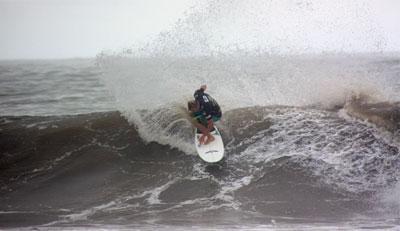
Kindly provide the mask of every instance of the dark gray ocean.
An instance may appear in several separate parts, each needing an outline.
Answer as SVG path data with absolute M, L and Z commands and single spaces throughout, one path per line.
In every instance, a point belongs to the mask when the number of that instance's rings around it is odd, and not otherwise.
M 91 60 L 18 61 L 1 61 L 0 66 L 0 228 L 52 230 L 56 229 L 199 230 L 346 230 L 383 229 L 396 230 L 400 228 L 400 187 L 399 124 L 400 118 L 399 93 L 400 59 L 395 56 L 377 56 L 251 57 L 169 59 L 143 59 L 109 56 Z M 225 142 L 226 156 L 221 163 L 209 165 L 196 156 L 193 145 L 193 131 L 188 121 L 184 106 L 201 82 L 206 82 L 210 93 L 222 105 L 223 117 L 218 126 Z

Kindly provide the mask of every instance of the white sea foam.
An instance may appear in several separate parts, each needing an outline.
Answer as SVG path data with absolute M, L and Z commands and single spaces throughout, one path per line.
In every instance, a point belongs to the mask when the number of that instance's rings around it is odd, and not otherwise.
M 150 204 L 158 204 L 162 203 L 159 198 L 160 193 L 164 191 L 166 189 L 171 185 L 176 182 L 176 180 L 172 180 L 158 187 L 151 189 L 151 191 L 149 191 L 150 196 L 147 198 L 147 202 Z
M 65 219 L 64 220 L 69 222 L 72 221 L 87 220 L 89 216 L 90 216 L 101 210 L 111 207 L 115 205 L 115 203 L 116 202 L 112 201 L 111 202 L 90 208 L 77 213 L 67 214 L 69 215 L 64 215 L 61 217 Z
M 384 187 L 390 182 L 396 179 L 396 167 L 397 156 L 391 143 L 380 135 L 380 131 L 375 128 L 356 121 L 348 122 L 336 116 L 334 112 L 329 112 L 320 110 L 288 108 L 276 110 L 278 114 L 273 112 L 268 115 L 273 124 L 268 129 L 260 131 L 237 145 L 247 145 L 247 148 L 238 155 L 232 157 L 231 160 L 239 162 L 245 162 L 250 166 L 260 163 L 266 163 L 282 157 L 290 157 L 296 162 L 314 171 L 314 174 L 321 176 L 326 182 L 343 188 L 348 191 L 357 191 L 374 190 Z

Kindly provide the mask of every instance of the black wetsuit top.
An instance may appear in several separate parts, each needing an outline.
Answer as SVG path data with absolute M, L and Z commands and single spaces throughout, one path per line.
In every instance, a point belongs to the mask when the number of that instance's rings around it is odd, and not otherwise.
M 216 101 L 211 96 L 206 93 L 205 94 L 203 89 L 198 89 L 200 90 L 196 90 L 194 94 L 194 98 L 199 102 L 200 106 L 200 111 L 202 111 L 206 119 L 208 120 L 212 119 L 213 116 L 219 117 L 223 116 L 222 115 L 220 108 L 220 107 Z

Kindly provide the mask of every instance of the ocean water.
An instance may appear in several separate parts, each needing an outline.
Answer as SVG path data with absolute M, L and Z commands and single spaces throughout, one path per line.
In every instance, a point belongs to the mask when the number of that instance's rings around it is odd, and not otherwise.
M 89 113 L 95 111 L 108 111 L 117 109 L 113 104 L 113 99 L 100 79 L 101 72 L 95 63 L 95 59 L 79 59 L 71 60 L 48 60 L 26 61 L 1 61 L 0 74 L 1 72 L 1 83 L 0 87 L 1 97 L 1 115 L 12 115 L 16 116 L 23 115 L 63 115 L 70 114 Z
M 400 207 L 398 182 L 400 165 L 398 134 L 399 113 L 396 76 L 400 63 L 396 57 L 374 57 L 369 58 L 349 57 L 279 58 L 266 57 L 263 65 L 243 65 L 233 76 L 227 60 L 222 63 L 206 59 L 173 61 L 168 70 L 148 60 L 138 69 L 161 73 L 148 78 L 131 71 L 138 63 L 138 59 L 124 58 L 106 70 L 96 65 L 96 60 L 42 61 L 6 62 L 1 64 L 2 112 L 0 129 L 1 141 L 1 204 L 0 223 L 3 228 L 22 227 L 93 229 L 185 229 L 189 227 L 200 230 L 209 229 L 283 230 L 302 229 L 329 230 L 333 229 L 398 228 Z M 226 158 L 217 165 L 208 165 L 197 158 L 193 145 L 193 132 L 184 109 L 185 104 L 201 81 L 208 82 L 209 92 L 222 104 L 223 118 L 219 124 L 226 147 Z M 173 79 L 177 72 L 189 79 L 197 68 L 187 69 L 187 62 L 194 67 L 208 66 L 210 71 L 218 66 L 219 70 L 209 75 L 209 79 L 185 81 Z M 109 75 L 110 71 L 122 72 L 127 67 L 127 75 Z M 226 77 L 239 78 L 221 86 Z M 292 74 L 293 62 L 301 63 L 296 70 Z M 331 71 L 314 70 L 316 64 Z M 319 79 L 314 72 L 329 74 Z M 250 76 L 251 82 L 247 83 L 241 74 Z M 197 76 L 207 76 L 203 67 Z M 344 81 L 343 84 L 326 84 L 331 81 Z M 278 67 L 267 62 L 282 63 Z M 182 82 L 181 86 L 174 85 L 178 80 Z M 280 73 L 286 73 L 288 77 L 281 77 Z M 288 66 L 284 60 L 292 60 Z M 208 62 L 202 66 L 196 62 Z M 264 71 L 270 74 L 262 78 Z
M 235 1 L 211 1 L 196 7 L 176 27 L 145 46 L 133 47 L 120 52 L 99 54 L 95 59 L 0 61 L 0 227 L 5 229 L 148 230 L 295 230 L 398 230 L 400 226 L 400 158 L 399 153 L 400 103 L 400 54 L 375 51 L 376 45 L 384 40 L 376 30 L 366 3 L 357 14 L 346 13 L 344 18 L 335 24 L 318 20 L 335 28 L 347 25 L 349 31 L 356 26 L 348 22 L 354 19 L 362 29 L 372 35 L 362 41 L 349 39 L 342 48 L 347 52 L 320 53 L 317 46 L 307 52 L 294 45 L 298 40 L 280 44 L 279 33 L 265 44 L 257 31 L 268 22 L 278 30 L 272 16 L 263 16 L 262 12 L 283 9 L 273 1 L 268 4 L 257 1 L 247 6 Z M 218 125 L 225 144 L 226 156 L 221 163 L 210 165 L 197 158 L 193 143 L 193 133 L 185 107 L 192 94 L 202 84 L 208 84 L 207 90 L 221 105 L 223 116 Z M 322 15 L 304 14 L 312 9 L 326 9 L 325 5 L 312 2 L 291 5 L 289 16 L 308 16 L 297 24 L 300 31 L 313 30 L 317 25 L 308 23 Z M 234 22 L 232 9 L 244 13 Z M 234 37 L 231 28 L 242 28 L 242 34 Z M 359 5 L 347 3 L 345 7 L 359 9 Z M 281 25 L 292 29 L 293 23 L 287 22 Z M 318 40 L 333 43 L 337 38 L 326 41 L 323 37 Z

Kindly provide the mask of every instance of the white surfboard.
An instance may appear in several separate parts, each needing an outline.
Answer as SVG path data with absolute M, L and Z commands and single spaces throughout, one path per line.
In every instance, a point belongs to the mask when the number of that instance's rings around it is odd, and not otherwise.
M 215 163 L 223 159 L 224 155 L 224 146 L 222 138 L 220 134 L 220 133 L 216 127 L 214 127 L 215 129 L 210 133 L 214 136 L 215 140 L 210 143 L 205 145 L 201 145 L 199 142 L 199 138 L 203 135 L 199 132 L 197 128 L 195 130 L 195 143 L 196 149 L 201 159 L 209 163 Z

